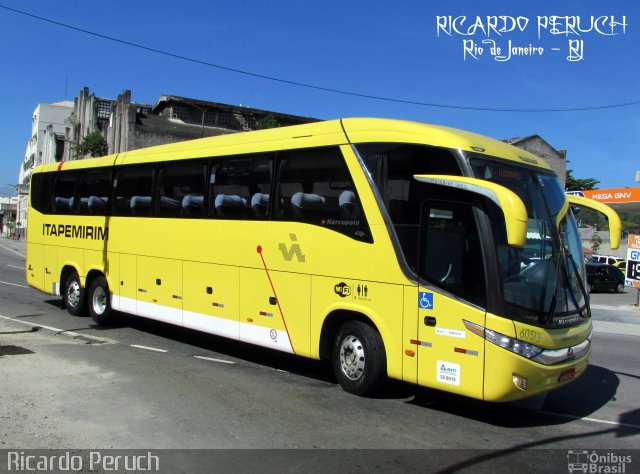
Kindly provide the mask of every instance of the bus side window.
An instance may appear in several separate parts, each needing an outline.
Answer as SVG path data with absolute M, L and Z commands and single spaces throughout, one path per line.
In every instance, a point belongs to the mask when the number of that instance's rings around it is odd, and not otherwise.
M 154 165 L 128 165 L 121 167 L 114 181 L 114 190 L 112 206 L 112 215 L 119 216 L 151 216 L 152 189 Z
M 205 187 L 205 179 L 208 161 L 199 159 L 186 161 L 164 163 L 159 166 L 157 177 L 157 204 L 156 215 L 163 217 L 202 217 Z
M 106 215 L 109 208 L 109 197 L 111 186 L 111 168 L 99 168 L 87 170 L 82 176 L 79 181 L 78 197 L 79 201 L 78 213 L 87 215 Z
M 53 184 L 52 203 L 52 211 L 56 214 L 72 214 L 77 207 L 77 202 L 75 199 L 75 189 L 78 178 L 78 173 L 75 171 L 63 171 L 56 173 Z
M 47 214 L 52 212 L 52 204 L 50 201 L 49 197 L 51 193 L 50 188 L 53 176 L 53 173 L 36 173 L 32 175 L 30 194 L 31 205 L 34 209 L 42 213 Z
M 276 186 L 277 201 L 275 202 L 273 218 L 279 220 L 289 220 L 319 225 L 363 241 L 371 241 L 370 232 L 356 190 L 345 162 L 339 149 L 334 147 L 293 150 L 279 153 L 279 177 Z
M 209 216 L 224 219 L 267 219 L 270 201 L 271 181 L 273 157 L 272 153 L 251 155 L 214 159 L 211 172 L 209 194 L 210 198 Z

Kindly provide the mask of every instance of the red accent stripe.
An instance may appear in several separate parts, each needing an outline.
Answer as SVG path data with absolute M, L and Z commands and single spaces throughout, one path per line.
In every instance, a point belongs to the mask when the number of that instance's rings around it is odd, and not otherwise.
M 456 348 L 458 347 L 454 348 L 454 351 L 457 353 L 461 353 L 465 354 L 467 353 L 466 349 L 462 348 Z
M 57 169 L 58 169 L 59 172 L 62 169 L 64 162 L 60 162 Z
M 276 298 L 278 308 L 281 315 L 284 326 L 294 355 L 297 354 L 292 343 L 291 339 L 286 322 L 285 317 L 280 304 L 280 299 L 278 296 L 270 276 L 266 263 L 262 254 L 262 247 L 258 246 L 256 250 L 259 254 L 264 268 L 275 298 Z
M 418 340 L 410 340 L 410 343 L 415 345 L 419 345 L 422 343 Z

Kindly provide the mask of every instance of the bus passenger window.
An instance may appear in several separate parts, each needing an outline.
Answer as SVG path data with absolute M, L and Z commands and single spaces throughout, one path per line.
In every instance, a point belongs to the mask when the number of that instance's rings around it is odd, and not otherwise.
M 121 167 L 114 181 L 114 201 L 112 204 L 112 215 L 119 216 L 151 216 L 152 189 L 154 165 L 129 165 Z
M 273 154 L 266 153 L 255 155 L 248 155 L 218 159 L 214 159 L 211 172 L 209 193 L 210 197 L 209 216 L 225 219 L 267 219 L 269 208 Z
M 193 160 L 163 163 L 159 168 L 157 176 L 157 206 L 156 215 L 160 217 L 201 217 L 203 213 L 203 201 L 205 189 L 205 179 L 208 160 Z
M 75 187 L 79 176 L 77 172 L 73 171 L 64 171 L 57 174 L 54 179 L 52 198 L 53 196 L 52 207 L 53 212 L 57 214 L 73 214 L 76 202 L 75 199 Z
M 321 226 L 342 233 L 358 240 L 370 242 L 371 236 L 359 199 L 346 164 L 339 148 L 332 147 L 292 150 L 279 153 L 279 179 L 276 185 L 276 193 L 277 199 L 274 203 L 273 219 L 303 222 Z
M 79 204 L 78 213 L 86 215 L 106 215 L 108 210 L 109 198 L 111 187 L 111 168 L 97 168 L 85 171 L 84 175 L 79 179 L 78 190 Z
M 48 197 L 50 193 L 50 186 L 54 173 L 34 173 L 32 176 L 30 193 L 31 205 L 34 209 L 42 213 L 51 213 L 52 209 L 52 204 Z

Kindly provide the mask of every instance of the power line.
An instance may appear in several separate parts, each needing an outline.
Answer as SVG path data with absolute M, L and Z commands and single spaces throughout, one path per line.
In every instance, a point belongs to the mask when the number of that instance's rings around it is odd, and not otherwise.
M 200 65 L 260 79 L 300 87 L 337 94 L 374 100 L 411 105 L 472 111 L 499 112 L 539 113 L 552 112 L 576 112 L 618 108 L 639 105 L 640 100 L 623 103 L 577 107 L 557 108 L 491 108 L 439 103 L 425 102 L 414 100 L 380 96 L 332 88 L 290 80 L 262 74 L 222 65 L 158 49 L 78 27 L 16 9 L 0 4 L 0 8 L 34 19 L 113 42 L 150 52 Z

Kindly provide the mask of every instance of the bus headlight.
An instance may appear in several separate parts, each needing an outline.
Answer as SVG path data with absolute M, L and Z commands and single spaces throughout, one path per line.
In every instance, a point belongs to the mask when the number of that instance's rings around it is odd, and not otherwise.
M 475 334 L 482 337 L 488 341 L 503 348 L 515 353 L 528 359 L 532 359 L 542 353 L 544 349 L 534 345 L 515 339 L 492 330 L 487 329 L 483 327 L 465 320 L 464 323 L 467 328 L 468 329 Z
M 491 330 L 485 329 L 485 339 L 501 347 L 524 357 L 531 359 L 542 353 L 543 349 L 537 346 L 512 338 Z

